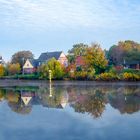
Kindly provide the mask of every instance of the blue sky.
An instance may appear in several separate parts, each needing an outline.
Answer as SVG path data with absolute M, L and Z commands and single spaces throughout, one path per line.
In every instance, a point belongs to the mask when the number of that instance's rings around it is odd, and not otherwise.
M 140 0 L 48 0 L 0 0 L 0 53 L 6 61 L 10 60 L 11 56 L 17 51 L 22 50 L 31 50 L 37 59 L 41 52 L 52 51 L 58 51 L 62 50 L 66 53 L 72 46 L 73 44 L 82 42 L 90 44 L 92 42 L 97 42 L 101 44 L 102 48 L 108 49 L 111 45 L 116 44 L 120 40 L 128 40 L 128 39 L 140 42 L 139 34 L 140 32 Z

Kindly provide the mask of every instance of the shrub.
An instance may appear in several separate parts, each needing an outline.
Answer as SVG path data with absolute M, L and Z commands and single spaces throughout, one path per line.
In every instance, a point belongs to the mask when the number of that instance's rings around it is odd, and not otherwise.
M 18 74 L 21 72 L 20 64 L 18 63 L 16 64 L 9 64 L 7 68 L 8 72 L 9 75 L 13 75 Z
M 75 72 L 75 79 L 80 80 L 86 80 L 87 78 L 87 72 L 83 71 L 79 71 L 81 72 Z
M 39 79 L 39 75 L 37 74 L 38 75 L 34 74 L 28 74 L 26 75 L 16 75 L 15 78 L 18 79 L 27 79 L 28 80 Z
M 105 72 L 106 73 L 103 73 L 97 76 L 96 79 L 97 80 L 109 81 L 120 80 L 119 76 L 118 75 L 113 73 L 109 73 Z
M 128 72 L 126 72 L 122 74 L 122 78 L 123 80 L 132 81 L 136 81 L 140 80 L 140 74 L 136 74 Z

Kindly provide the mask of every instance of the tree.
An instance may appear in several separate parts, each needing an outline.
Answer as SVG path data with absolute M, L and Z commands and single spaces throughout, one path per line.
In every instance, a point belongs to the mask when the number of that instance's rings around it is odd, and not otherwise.
M 20 64 L 18 63 L 16 64 L 9 64 L 7 68 L 9 76 L 10 75 L 19 74 L 21 71 Z
M 34 54 L 33 56 L 32 52 L 28 51 L 20 51 L 16 53 L 12 56 L 11 64 L 12 63 L 16 63 L 14 64 L 19 63 L 22 68 L 24 64 L 27 59 L 33 59 L 34 58 Z
M 88 45 L 81 43 L 73 45 L 73 48 L 67 52 L 70 53 L 68 55 L 68 59 L 70 63 L 74 63 L 75 62 L 75 58 L 78 56 L 80 56 L 85 55 L 86 49 L 88 46 Z
M 84 58 L 85 58 L 86 66 L 88 71 L 93 71 L 91 70 L 95 69 L 95 72 L 98 73 L 102 72 L 105 68 L 108 62 L 105 56 L 105 54 L 103 50 L 101 48 L 99 44 L 91 44 L 91 46 L 86 49 L 86 52 Z
M 126 63 L 129 62 L 140 61 L 140 44 L 137 44 L 139 43 L 132 41 L 128 40 L 126 41 L 122 42 L 124 41 L 117 42 L 119 43 L 117 45 L 113 45 L 109 50 L 108 56 L 110 64 L 116 64 L 114 65 L 124 64 L 125 61 Z
M 0 65 L 0 77 L 4 76 L 5 72 L 5 69 L 3 65 Z
M 49 76 L 49 70 L 53 71 L 52 72 L 52 79 L 62 79 L 64 75 L 64 69 L 62 65 L 54 58 L 50 59 L 47 63 L 42 65 L 39 69 L 39 72 L 41 76 L 41 78 L 47 78 L 48 80 Z

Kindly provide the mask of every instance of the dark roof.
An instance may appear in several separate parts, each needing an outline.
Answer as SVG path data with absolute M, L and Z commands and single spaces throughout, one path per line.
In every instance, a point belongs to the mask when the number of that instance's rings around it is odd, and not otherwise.
M 38 65 L 38 60 L 36 59 L 29 59 L 30 63 L 35 67 L 39 66 Z
M 129 65 L 133 65 L 140 64 L 140 61 L 129 61 L 131 62 L 127 62 L 124 64 Z
M 58 51 L 60 52 L 50 52 L 42 53 L 38 59 L 38 61 L 42 61 L 40 62 L 44 61 L 43 62 L 48 60 L 54 57 L 57 61 L 58 60 L 62 52 L 63 51 Z

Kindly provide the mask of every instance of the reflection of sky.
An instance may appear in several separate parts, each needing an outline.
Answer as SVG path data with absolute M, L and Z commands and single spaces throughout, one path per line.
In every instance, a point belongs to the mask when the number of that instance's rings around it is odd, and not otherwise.
M 88 140 L 99 139 L 97 140 L 104 139 L 102 140 L 114 139 L 112 140 L 125 139 L 127 140 L 132 139 L 140 139 L 140 137 L 139 133 L 140 127 L 139 122 L 140 112 L 135 113 L 131 115 L 121 115 L 118 110 L 113 109 L 110 105 L 106 105 L 106 109 L 102 115 L 102 117 L 97 119 L 93 119 L 90 115 L 84 114 L 75 113 L 73 109 L 68 106 L 64 109 L 63 110 L 57 109 L 50 109 L 40 106 L 34 106 L 31 113 L 28 115 L 20 115 L 14 112 L 12 112 L 5 102 L 4 102 L 0 104 L 0 140 L 10 139 L 11 140 L 42 140 L 40 139 L 47 140 L 49 139 L 54 140 Z

